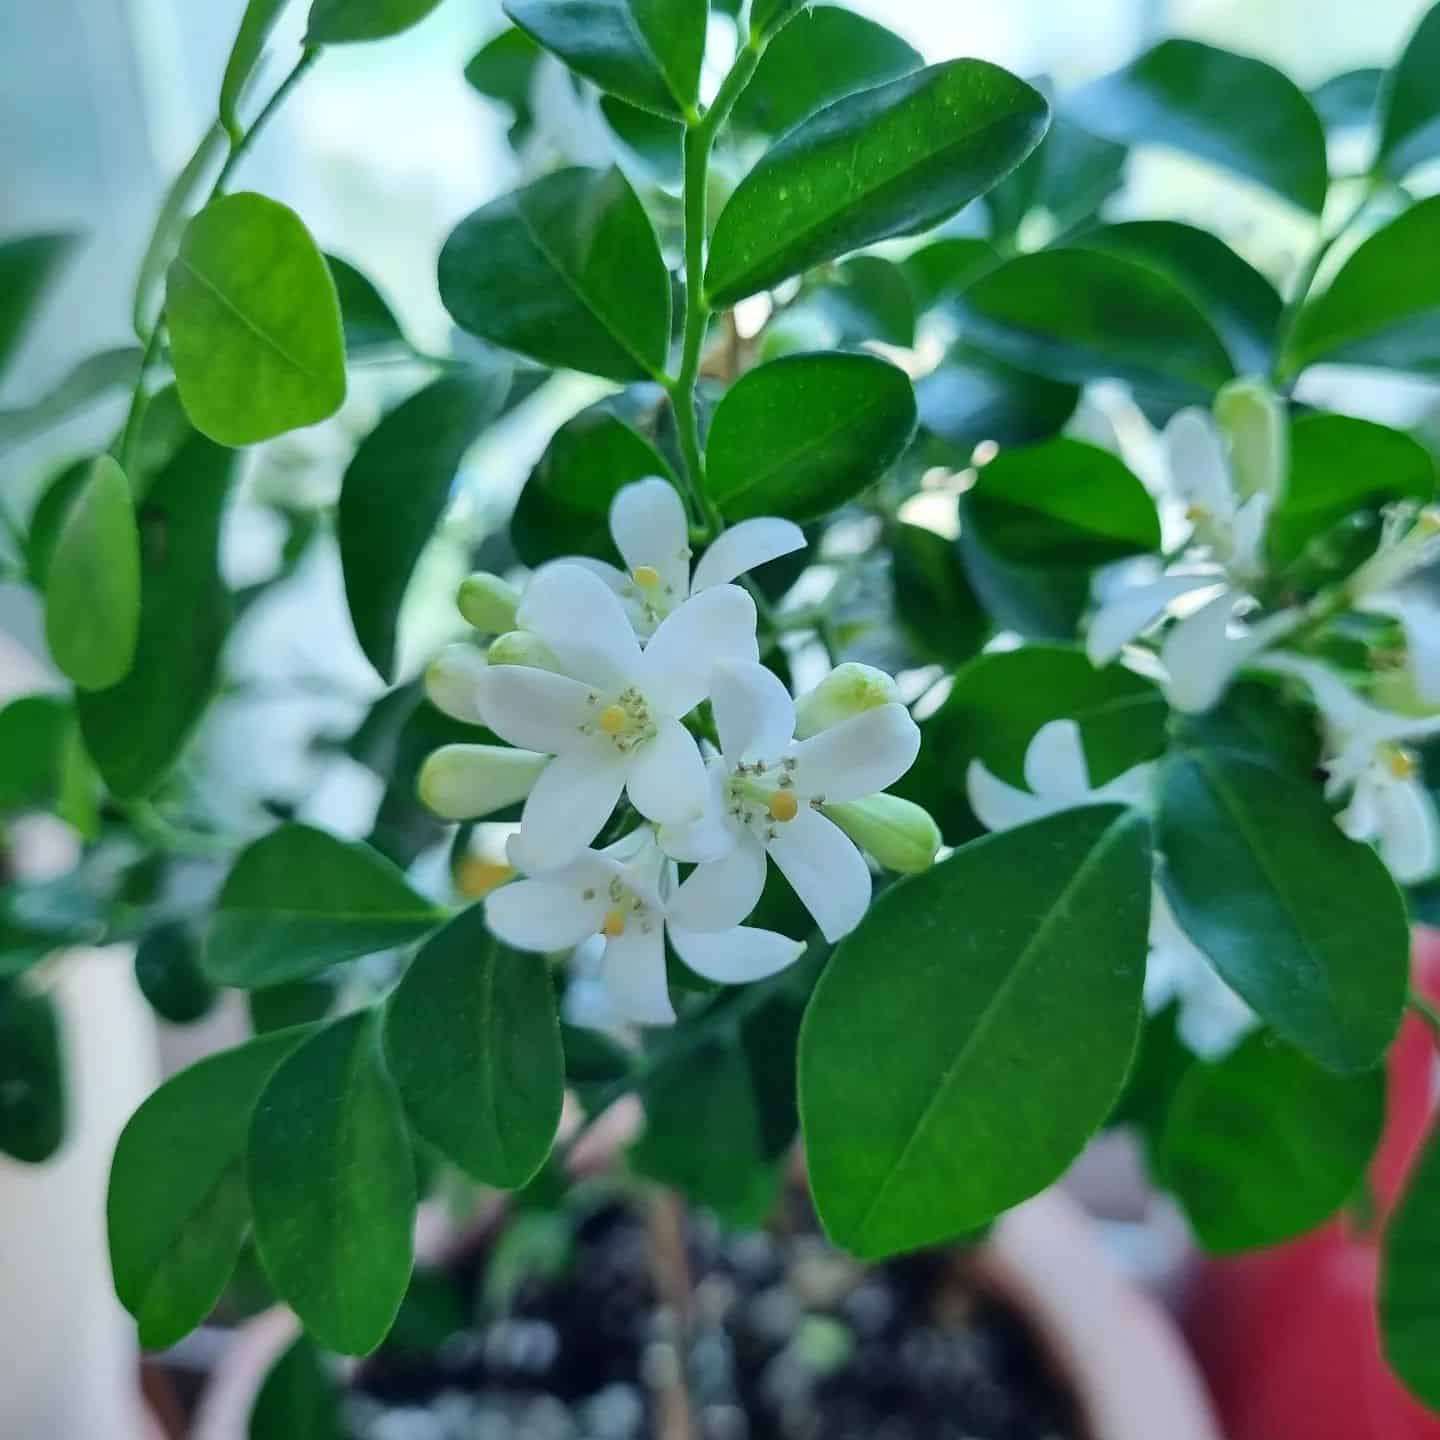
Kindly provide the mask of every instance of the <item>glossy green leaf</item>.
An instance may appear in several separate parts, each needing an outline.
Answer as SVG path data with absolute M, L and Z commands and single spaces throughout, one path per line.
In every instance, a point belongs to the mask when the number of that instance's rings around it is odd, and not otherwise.
M 50 806 L 57 795 L 65 736 L 72 722 L 71 707 L 62 696 L 35 694 L 19 697 L 0 709 L 0 817 Z
M 218 107 L 220 122 L 233 138 L 244 132 L 238 113 L 239 103 L 262 55 L 267 41 L 288 0 L 248 0 L 223 75 Z
M 969 582 L 997 627 L 1014 631 L 1028 641 L 1069 642 L 1075 638 L 1090 597 L 1090 567 L 1077 564 L 1034 564 L 1009 559 L 990 546 L 979 525 L 970 518 L 965 497 L 960 498 L 961 531 L 957 545 Z
M 133 664 L 123 680 L 108 689 L 80 693 L 76 703 L 86 747 L 113 794 L 125 800 L 146 793 L 171 769 L 207 705 L 218 681 L 220 654 L 230 623 L 231 603 L 219 570 L 219 536 L 221 519 L 235 465 L 235 454 L 192 432 L 171 461 L 154 479 L 138 511 L 141 546 L 140 628 Z
M 905 372 L 873 356 L 843 353 L 819 353 L 786 357 L 750 371 L 731 388 L 713 414 L 707 448 L 707 487 L 729 520 L 776 514 L 800 521 L 819 518 L 855 498 L 882 475 L 901 454 L 914 432 L 917 411 L 913 389 Z
M 123 471 L 108 455 L 94 461 L 87 479 L 70 505 L 48 563 L 46 595 L 46 640 L 53 658 L 62 671 L 82 689 L 101 690 L 121 682 L 134 661 L 140 621 L 141 587 L 140 542 L 129 484 Z
M 0 1153 L 33 1165 L 51 1159 L 64 1141 L 67 1116 L 66 1087 L 60 1018 L 50 995 L 28 991 L 23 982 L 0 979 Z
M 341 1388 L 328 1372 L 323 1356 L 311 1340 L 303 1334 L 283 1352 L 265 1377 L 250 1414 L 247 1440 L 345 1440 L 346 1432 L 341 1419 Z
M 46 295 L 75 249 L 80 237 L 73 234 L 52 233 L 22 236 L 0 242 L 0 375 L 4 374 L 26 334 Z
M 611 95 L 601 96 L 600 107 L 608 124 L 623 147 L 639 166 L 643 175 L 658 184 L 678 189 L 682 182 L 685 127 L 681 123 L 640 108 Z
M 708 0 L 505 0 L 504 8 L 510 19 L 574 70 L 607 92 L 658 114 L 682 117 L 695 112 L 708 22 Z
M 1005 361 L 1056 380 L 1077 383 L 1108 377 L 1128 381 L 1141 397 L 1173 404 L 1205 403 L 1235 372 L 1221 336 L 1190 296 L 1162 273 L 1132 259 L 1079 248 L 1061 248 L 1019 256 L 973 282 L 962 296 L 968 336 Z
M 386 1056 L 407 1113 L 417 1133 L 478 1182 L 514 1190 L 528 1183 L 548 1157 L 559 1124 L 565 1077 L 553 986 L 543 958 L 502 947 L 486 929 L 483 906 L 475 904 L 425 943 L 389 1002 L 385 1031 Z
M 1084 127 L 1108 139 L 1127 144 L 1162 144 L 1182 150 L 1255 181 L 1317 215 L 1324 205 L 1329 181 L 1324 131 L 1309 99 L 1286 75 L 1266 63 L 1191 40 L 1175 38 L 1164 41 L 1122 69 L 1087 86 L 1068 100 L 1067 112 Z
M 1138 1050 L 1123 1093 L 1107 1122 L 1107 1128 L 1126 1127 L 1134 1131 L 1144 1147 L 1146 1160 L 1153 1175 L 1158 1173 L 1157 1152 L 1176 1091 L 1197 1060 L 1179 1033 L 1180 1000 L 1172 998 L 1159 1010 L 1146 1016 L 1142 1029 Z
M 362 1009 L 328 1025 L 293 1052 L 270 1077 L 251 1117 L 246 1167 L 255 1222 L 255 1247 L 271 1283 L 317 1342 L 344 1355 L 366 1355 L 385 1338 L 411 1280 L 411 1233 L 415 1223 L 415 1169 L 400 1101 L 382 1060 L 376 1013 Z
M 337 986 L 324 977 L 284 983 L 247 992 L 246 999 L 252 1030 L 257 1035 L 323 1019 L 331 1012 L 338 996 Z
M 1440 1127 L 1435 1127 L 1430 1134 L 1406 1182 L 1405 1189 L 1384 1235 L 1379 1288 L 1379 1327 L 1385 1358 L 1410 1391 L 1432 1409 L 1440 1408 Z
M 755 0 L 751 13 L 752 28 L 757 32 L 773 34 L 790 20 L 804 11 L 811 0 Z
M 830 1239 L 867 1259 L 942 1241 L 977 1227 L 1053 1182 L 1105 1120 L 1124 1085 L 1139 1035 L 1151 878 L 1147 826 L 1138 816 L 1107 806 L 1066 812 L 969 845 L 925 874 L 899 883 L 879 897 L 858 929 L 839 945 L 816 990 L 800 1038 L 800 1099 L 812 1193 Z
M 1432 261 L 1440 242 L 1440 195 L 1414 205 L 1371 236 L 1349 257 L 1328 288 L 1302 308 L 1281 362 L 1289 376 L 1318 361 L 1427 372 L 1440 371 L 1440 270 Z
M 1377 160 L 1380 167 L 1398 181 L 1418 165 L 1440 155 L 1440 96 L 1436 87 L 1436 76 L 1440 71 L 1440 8 L 1431 7 L 1423 17 L 1401 57 L 1385 78 L 1380 97 L 1381 132 Z
M 439 260 L 439 294 L 459 326 L 496 344 L 542 361 L 622 381 L 655 378 L 664 370 L 670 335 L 671 285 L 651 222 L 624 176 L 616 169 L 604 172 L 569 169 L 552 174 L 473 213 L 449 236 Z
M 117 1144 L 110 1174 L 107 1209 L 110 1256 L 117 1295 L 138 1322 L 141 1345 L 153 1349 L 171 1345 L 198 1326 L 215 1307 L 234 1267 L 251 1220 L 243 1169 L 252 1110 L 276 1067 L 309 1035 L 307 1030 L 282 1031 L 212 1056 L 170 1078 L 144 1102 L 127 1123 Z
M 1388 73 L 1377 67 L 1366 67 L 1336 74 L 1309 93 L 1311 101 L 1327 130 L 1343 130 L 1367 127 L 1376 120 L 1382 87 Z
M 252 844 L 240 855 L 220 891 L 206 941 L 204 971 L 217 983 L 254 989 L 308 977 L 329 966 L 414 941 L 436 927 L 445 914 L 411 888 L 402 873 L 370 847 L 289 822 Z
M 1435 497 L 1437 486 L 1436 462 L 1428 450 L 1409 435 L 1369 421 L 1342 415 L 1308 414 L 1295 419 L 1291 426 L 1290 471 L 1283 495 L 1267 526 L 1266 543 L 1272 561 L 1279 567 L 1295 561 L 1310 541 L 1325 534 L 1358 512 L 1377 509 L 1391 500 L 1410 499 L 1427 502 Z
M 877 256 L 860 255 L 837 266 L 832 281 L 815 297 L 821 311 L 835 327 L 842 344 L 856 344 L 877 341 L 903 348 L 913 346 L 915 339 L 916 315 L 912 289 L 903 270 L 895 263 Z
M 976 657 L 989 633 L 989 619 L 968 582 L 954 541 L 914 525 L 899 524 L 891 538 L 892 574 L 897 617 L 925 659 L 959 665 Z
M 512 145 L 522 144 L 534 121 L 531 99 L 534 75 L 544 53 L 524 31 L 512 26 L 498 33 L 474 55 L 465 68 L 465 79 L 477 92 L 506 106 L 513 116 L 509 137 Z
M 346 351 L 351 358 L 373 351 L 406 345 L 405 336 L 392 310 L 373 282 L 353 265 L 337 256 L 326 254 L 325 259 L 335 285 L 340 310 Z
M 583 411 L 558 430 L 523 488 L 509 528 L 516 552 L 524 563 L 533 567 L 564 555 L 588 555 L 614 562 L 616 558 L 608 526 L 609 508 L 615 494 L 628 483 L 652 476 L 670 477 L 670 466 L 650 443 L 607 404 Z
M 1097 137 L 1059 116 L 1035 151 L 1013 172 L 984 198 L 992 219 L 992 234 L 997 237 L 1018 237 L 1022 225 L 1030 216 L 1043 213 L 1046 225 L 1061 233 L 1096 215 L 1103 203 L 1123 185 L 1128 152 L 1125 146 Z
M 1225 753 L 1266 766 L 1282 774 L 1302 779 L 1312 777 L 1320 763 L 1321 733 L 1317 714 L 1309 704 L 1290 694 L 1274 678 L 1242 680 L 1230 686 L 1219 705 L 1202 714 L 1172 717 L 1171 730 L 1173 743 L 1187 748 Z
M 299 217 L 287 207 L 256 193 L 239 193 L 214 200 L 189 222 L 168 273 L 165 311 L 177 384 L 187 415 L 198 430 L 221 444 L 240 447 L 323 420 L 338 410 L 346 394 L 344 346 L 334 282 L 322 256 Z
M 842 99 L 795 128 L 766 154 L 735 191 L 716 224 L 706 275 L 706 288 L 713 305 L 726 306 L 824 262 L 889 236 L 916 233 L 940 222 L 996 183 L 1028 154 L 1045 131 L 1049 108 L 1037 92 L 1002 69 L 979 60 L 962 60 L 936 66 Z
M 327 45 L 383 39 L 405 31 L 423 19 L 436 8 L 441 0 L 312 0 L 305 38 L 305 45 Z
M 989 440 L 1003 447 L 1029 444 L 1055 436 L 1073 414 L 1080 395 L 1077 385 L 1051 380 L 1017 368 L 962 343 L 950 349 L 941 365 L 920 380 L 915 388 L 921 427 L 953 449 L 954 468 L 967 468 L 976 445 Z
M 1000 263 L 999 255 L 989 241 L 976 236 L 946 236 L 922 246 L 909 254 L 901 265 L 911 284 L 917 310 L 922 313 L 956 298 L 977 277 Z
M 1403 899 L 1374 850 L 1344 836 L 1314 783 L 1283 776 L 1252 761 L 1213 751 L 1174 754 L 1166 764 L 1162 790 L 1159 842 L 1166 859 L 1166 886 L 1182 926 L 1233 989 L 1284 1039 L 1327 1068 L 1343 1073 L 1368 1069 L 1382 1057 L 1398 1026 L 1405 998 L 1409 939 Z
M 19 445 L 89 408 L 111 392 L 133 388 L 139 373 L 141 351 L 136 346 L 122 346 L 100 352 L 79 362 L 45 393 L 30 404 L 0 411 L 0 453 Z
M 1384 1070 L 1342 1076 L 1328 1072 L 1265 1032 L 1256 1032 L 1221 1060 L 1193 1065 L 1174 1095 L 1158 1158 L 1163 1183 L 1180 1201 L 1203 1247 L 1214 1254 L 1262 1248 L 1298 1236 L 1329 1219 L 1355 1193 L 1381 1134 L 1385 1105 Z
M 419 558 L 448 505 L 460 460 L 503 404 L 512 377 L 507 366 L 486 370 L 472 368 L 439 378 L 388 413 L 361 444 L 344 475 L 338 510 L 337 527 L 349 611 L 361 648 L 384 679 L 392 679 L 396 661 L 400 606 Z
M 823 108 L 848 95 L 897 79 L 924 66 L 923 57 L 903 39 L 874 21 L 834 5 L 818 5 L 780 32 L 766 49 L 753 76 L 736 105 L 731 122 L 736 128 L 773 136 L 782 135 Z
M 217 992 L 200 968 L 198 939 L 186 926 L 170 922 L 149 931 L 137 946 L 134 967 L 137 984 L 151 1007 L 161 1018 L 174 1024 L 191 1024 L 212 1010 Z

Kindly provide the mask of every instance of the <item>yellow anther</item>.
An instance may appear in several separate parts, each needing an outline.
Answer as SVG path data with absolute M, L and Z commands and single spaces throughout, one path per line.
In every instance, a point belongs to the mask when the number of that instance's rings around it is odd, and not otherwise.
M 624 933 L 626 922 L 624 912 L 617 907 L 608 911 L 604 918 L 601 929 L 603 934 L 608 938 L 617 938 Z
M 502 862 L 473 855 L 460 862 L 455 871 L 455 883 L 462 896 L 468 899 L 480 899 L 513 877 L 516 873 L 513 867 Z
M 1186 519 L 1193 523 L 1209 519 L 1209 511 L 1204 507 L 1197 504 L 1192 504 L 1187 507 L 1185 514 Z
M 636 584 L 643 589 L 654 589 L 660 585 L 662 578 L 659 571 L 654 566 L 642 565 L 634 568 L 632 572 L 632 578 Z
M 777 822 L 785 823 L 794 820 L 799 812 L 799 803 L 794 793 L 789 790 L 778 790 L 771 796 L 768 809 L 770 817 Z
M 1422 511 L 1418 519 L 1418 525 L 1422 533 L 1431 536 L 1440 534 L 1440 507 L 1431 506 Z
M 628 718 L 626 712 L 621 706 L 613 704 L 606 707 L 600 714 L 598 718 L 599 728 L 612 737 L 619 734 L 625 729 Z
M 1384 762 L 1395 779 L 1402 781 L 1413 779 L 1419 772 L 1419 763 L 1415 755 L 1408 750 L 1398 746 L 1386 746 L 1384 753 Z

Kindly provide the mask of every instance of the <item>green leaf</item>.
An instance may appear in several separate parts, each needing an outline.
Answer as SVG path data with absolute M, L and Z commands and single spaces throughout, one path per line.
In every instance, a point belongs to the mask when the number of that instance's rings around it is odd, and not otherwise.
M 43 694 L 22 696 L 0 709 L 0 816 L 49 807 L 57 795 L 65 738 L 72 721 L 71 708 L 62 697 Z
M 246 996 L 252 1031 L 257 1035 L 326 1018 L 334 1006 L 337 996 L 337 987 L 328 980 L 320 978 L 288 982 L 248 992 Z
M 708 0 L 505 0 L 504 9 L 508 17 L 577 73 L 608 92 L 642 108 L 663 115 L 683 117 L 696 113 L 708 18 Z
M 970 284 L 963 297 L 967 337 L 1010 364 L 1059 380 L 1079 384 L 1102 377 L 1128 381 L 1142 398 L 1176 406 L 1207 401 L 1235 372 L 1220 335 L 1189 295 L 1161 272 L 1131 259 L 1080 248 L 1060 248 L 1019 256 Z
M 1268 524 L 1265 539 L 1271 560 L 1278 568 L 1296 561 L 1310 541 L 1327 533 L 1358 512 L 1377 509 L 1391 500 L 1412 499 L 1427 502 L 1435 497 L 1437 483 L 1436 463 L 1428 450 L 1409 435 L 1369 421 L 1341 415 L 1311 414 L 1298 417 L 1291 426 L 1289 475 L 1283 495 Z
M 1432 261 L 1440 242 L 1440 195 L 1417 203 L 1368 238 L 1345 263 L 1328 288 L 1302 308 L 1281 361 L 1285 375 L 1293 376 L 1317 361 L 1433 373 L 1440 370 L 1440 271 Z
M 957 547 L 969 581 L 993 621 L 999 628 L 1013 630 L 1028 641 L 1073 641 L 1090 598 L 1090 569 L 1081 565 L 1037 565 L 1014 561 L 993 550 L 978 525 L 970 520 L 965 497 L 960 498 L 961 529 Z
M 913 346 L 915 339 L 916 314 L 912 290 L 903 270 L 895 263 L 877 256 L 860 255 L 837 266 L 832 282 L 816 296 L 821 311 L 837 329 L 842 344 L 859 344 L 869 341 L 879 341 L 902 348 Z
M 206 1015 L 214 1005 L 217 993 L 200 968 L 199 947 L 195 935 L 182 924 L 168 923 L 149 931 L 141 941 L 136 951 L 134 966 L 137 984 L 153 1010 L 162 1018 L 174 1024 L 191 1024 Z
M 1179 1033 L 1180 1001 L 1172 998 L 1158 1011 L 1147 1016 L 1143 1024 L 1138 1051 L 1123 1093 L 1107 1122 L 1107 1128 L 1128 1127 L 1135 1131 L 1143 1145 L 1151 1173 L 1157 1173 L 1156 1156 L 1176 1090 L 1197 1061 Z
M 1406 1187 L 1384 1235 L 1379 1288 L 1379 1318 L 1381 1339 L 1386 1360 L 1412 1393 L 1432 1409 L 1440 1409 L 1440 1126 L 1432 1130 L 1407 1180 Z
M 1287 76 L 1267 63 L 1178 37 L 1164 41 L 1127 66 L 1087 86 L 1067 101 L 1067 113 L 1081 125 L 1103 137 L 1125 144 L 1162 144 L 1181 150 L 1251 179 L 1317 215 L 1323 209 L 1329 183 L 1324 131 L 1309 99 Z
M 50 995 L 28 991 L 22 984 L 0 979 L 0 1153 L 31 1165 L 51 1159 L 64 1141 L 67 1109 L 63 1051 L 59 1016 Z
M 338 508 L 337 527 L 349 612 L 362 650 L 384 679 L 394 679 L 400 607 L 416 565 L 449 503 L 460 460 L 504 402 L 512 378 L 508 366 L 485 370 L 474 368 L 439 378 L 388 413 L 361 444 L 345 473 Z
M 248 1440 L 346 1440 L 341 1418 L 341 1390 L 329 1373 L 322 1355 L 311 1340 L 303 1334 L 286 1349 L 266 1375 L 249 1418 Z
M 1001 558 L 1023 564 L 1099 566 L 1139 553 L 1150 553 L 1161 548 L 1159 519 L 1154 504 L 1143 486 L 1119 458 L 1090 444 L 1063 437 L 1024 449 L 1005 449 L 980 471 L 978 482 L 965 498 L 965 517 L 978 529 L 987 547 Z
M 988 240 L 970 236 L 947 236 L 929 243 L 910 253 L 901 265 L 911 284 L 917 311 L 923 314 L 936 306 L 953 300 L 979 275 L 999 264 L 999 255 Z
M 375 1012 L 359 1011 L 329 1025 L 291 1054 L 274 1073 L 255 1108 L 250 1129 L 247 1165 L 256 1247 L 268 1278 L 317 1342 L 344 1355 L 373 1351 L 391 1327 L 410 1281 L 416 1194 L 411 1147 L 398 1097 L 382 1062 Z
M 816 5 L 798 23 L 785 27 L 768 46 L 733 111 L 732 126 L 770 136 L 782 135 L 820 110 L 846 96 L 894 80 L 924 66 L 923 56 L 900 37 L 872 20 L 834 5 Z
M 117 1295 L 138 1322 L 142 1347 L 155 1350 L 175 1343 L 202 1322 L 218 1302 L 238 1258 L 250 1221 L 244 1174 L 245 1152 L 252 1110 L 275 1069 L 311 1032 L 300 1028 L 270 1035 L 210 1057 L 171 1077 L 140 1106 L 121 1132 L 110 1173 L 107 1210 L 110 1255 Z
M 473 213 L 448 237 L 439 261 L 439 292 L 447 310 L 461 327 L 498 345 L 542 361 L 622 381 L 657 378 L 664 370 L 670 335 L 671 284 L 650 219 L 622 173 L 569 169 L 552 174 Z
M 919 381 L 916 390 L 921 427 L 953 449 L 955 468 L 967 468 L 976 445 L 991 440 L 1001 446 L 1026 445 L 1055 436 L 1072 415 L 1079 398 L 1078 386 L 1043 378 L 996 360 L 979 350 L 962 344 L 952 347 L 942 364 Z
M 1387 72 L 1377 67 L 1366 67 L 1336 74 L 1310 92 L 1310 99 L 1327 130 L 1366 129 L 1375 119 Z
M 1109 1114 L 1125 1082 L 1139 1032 L 1151 881 L 1147 826 L 1137 815 L 1106 806 L 1074 810 L 969 845 L 927 873 L 897 884 L 880 896 L 858 929 L 839 945 L 816 990 L 800 1038 L 800 1101 L 813 1196 L 828 1235 L 838 1244 L 869 1259 L 945 1240 L 980 1226 L 1055 1180 Z
M 1256 1032 L 1220 1061 L 1192 1065 L 1174 1096 L 1158 1156 L 1163 1183 L 1179 1198 L 1202 1245 L 1211 1253 L 1230 1253 L 1269 1246 L 1311 1230 L 1329 1218 L 1355 1193 L 1380 1136 L 1385 1110 L 1384 1070 L 1344 1076 L 1328 1072 L 1264 1032 Z
M 968 582 L 954 541 L 914 525 L 899 524 L 891 537 L 892 573 L 897 616 L 924 658 L 954 665 L 966 662 L 977 656 L 990 630 L 989 620 Z
M 229 628 L 231 603 L 219 570 L 219 530 L 236 456 L 192 432 L 166 467 L 155 476 L 138 513 L 141 542 L 140 626 L 133 664 L 124 679 L 109 689 L 79 693 L 76 703 L 86 748 L 112 792 L 123 800 L 146 794 L 170 770 L 208 703 L 217 683 L 221 650 Z
M 793 130 L 767 153 L 735 191 L 716 224 L 706 275 L 706 290 L 715 307 L 727 306 L 816 265 L 889 236 L 919 232 L 940 222 L 996 183 L 1033 149 L 1048 123 L 1048 106 L 1037 92 L 1002 69 L 979 60 L 960 60 L 927 69 L 838 101 Z
M 772 34 L 805 9 L 811 0 L 755 0 L 751 15 L 752 28 L 756 33 Z
M 532 568 L 563 555 L 585 555 L 615 561 L 608 525 L 609 508 L 615 494 L 628 483 L 652 476 L 671 478 L 670 467 L 658 451 L 607 404 L 584 410 L 558 430 L 523 488 L 509 528 L 518 556 Z
M 679 188 L 683 178 L 683 156 L 685 128 L 682 124 L 640 108 L 611 95 L 601 96 L 600 107 L 614 135 L 638 163 L 645 177 L 661 185 Z
M 465 68 L 465 80 L 480 94 L 500 102 L 511 111 L 513 118 L 508 138 L 513 146 L 522 143 L 532 126 L 534 118 L 531 102 L 533 81 L 536 69 L 544 53 L 524 31 L 512 26 L 496 35 L 475 54 Z
M 774 514 L 801 521 L 819 518 L 855 498 L 882 475 L 901 454 L 915 430 L 916 408 L 913 387 L 903 371 L 873 356 L 843 353 L 819 353 L 786 357 L 751 370 L 730 389 L 714 412 L 707 447 L 707 490 L 729 520 Z
M 345 357 L 335 285 L 325 261 L 299 217 L 287 207 L 255 193 L 238 193 L 211 201 L 187 226 L 167 277 L 166 315 L 177 384 L 187 415 L 198 430 L 223 445 L 247 445 L 323 420 L 337 411 L 345 397 Z
M 218 105 L 220 122 L 232 137 L 238 137 L 243 131 L 238 112 L 239 103 L 261 57 L 270 34 L 289 0 L 248 0 L 224 71 Z
M 100 456 L 91 466 L 88 478 L 68 508 L 47 567 L 46 606 L 46 640 L 55 663 L 80 689 L 103 690 L 122 681 L 134 661 L 139 630 L 141 595 L 140 541 L 129 484 L 124 473 L 110 456 Z
M 325 259 L 335 285 L 341 316 L 346 351 L 351 358 L 379 350 L 406 346 L 405 336 L 391 308 L 374 284 L 358 269 L 338 256 L 327 254 Z
M 436 8 L 441 0 L 312 0 L 304 43 L 308 46 L 361 42 L 387 38 L 413 27 Z
M 1343 1073 L 1368 1069 L 1382 1057 L 1399 1024 L 1405 997 L 1410 937 L 1402 897 L 1382 862 L 1370 847 L 1348 839 L 1337 826 L 1316 785 L 1277 774 L 1263 765 L 1228 754 L 1202 751 L 1172 755 L 1164 768 L 1159 841 L 1167 862 L 1166 885 L 1182 926 L 1224 978 L 1279 1036 L 1328 1068 Z
M 0 411 L 0 453 L 19 445 L 87 409 L 112 391 L 132 389 L 139 375 L 141 352 L 136 346 L 122 346 L 100 352 L 77 363 L 44 395 L 27 405 Z
M 513 951 L 495 941 L 486 928 L 483 907 L 475 904 L 425 943 L 387 1005 L 385 1052 L 407 1113 L 417 1133 L 479 1182 L 513 1190 L 529 1183 L 549 1155 L 559 1122 L 565 1084 L 564 1063 L 551 980 L 543 958 Z
M 1378 166 L 1397 181 L 1424 162 L 1440 154 L 1440 95 L 1436 92 L 1435 77 L 1440 70 L 1440 8 L 1433 7 L 1423 16 L 1404 52 L 1383 82 L 1380 99 L 1381 132 L 1377 157 Z
M 1232 684 L 1219 704 L 1203 714 L 1172 717 L 1172 742 L 1186 748 L 1225 752 L 1298 778 L 1311 777 L 1320 763 L 1320 730 L 1317 714 L 1310 705 L 1290 696 L 1272 679 L 1253 679 Z
M 402 873 L 370 847 L 289 822 L 256 841 L 241 853 L 220 891 L 206 941 L 204 969 L 219 984 L 258 988 L 311 976 L 329 966 L 409 943 L 435 929 L 445 914 L 412 889 Z
M 1086 248 L 1129 257 L 1162 273 L 1204 310 L 1223 339 L 1240 373 L 1267 373 L 1283 307 L 1282 299 L 1269 280 L 1215 235 L 1195 227 L 1171 221 L 1133 221 L 1088 231 L 1079 242 Z
M 1039 146 L 1016 170 L 985 197 L 985 204 L 992 217 L 992 236 L 1017 238 L 1022 224 L 1035 212 L 1043 212 L 1053 232 L 1064 232 L 1094 216 L 1105 201 L 1123 185 L 1128 152 L 1125 146 L 1099 138 L 1062 118 L 1056 119 Z
M 67 233 L 27 235 L 0 242 L 0 376 L 7 370 L 45 297 L 78 243 L 79 236 Z

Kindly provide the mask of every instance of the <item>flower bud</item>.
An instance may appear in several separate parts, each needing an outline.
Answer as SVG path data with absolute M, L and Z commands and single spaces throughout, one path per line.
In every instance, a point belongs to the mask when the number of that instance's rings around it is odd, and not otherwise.
M 1242 500 L 1256 494 L 1265 494 L 1278 501 L 1285 489 L 1289 471 L 1289 419 L 1285 402 L 1260 380 L 1246 379 L 1232 382 L 1221 389 L 1214 402 L 1214 413 L 1218 426 L 1229 442 L 1231 466 L 1237 492 Z
M 554 653 L 539 637 L 528 631 L 513 630 L 498 637 L 491 645 L 488 652 L 488 660 L 490 665 L 523 666 L 563 673 L 563 668 Z
M 814 689 L 798 700 L 796 707 L 796 737 L 805 739 L 864 712 L 891 703 L 899 703 L 901 698 L 894 679 L 883 671 L 860 663 L 847 662 L 837 667 Z
M 920 873 L 932 865 L 942 841 L 940 830 L 932 816 L 918 804 L 887 793 L 878 793 L 856 801 L 823 805 L 822 812 L 842 829 L 856 845 L 869 854 L 883 867 L 904 874 Z
M 482 633 L 493 635 L 502 634 L 515 628 L 517 609 L 521 600 L 520 591 L 500 577 L 486 572 L 478 572 L 467 577 L 460 586 L 457 599 L 459 611 L 465 620 Z
M 472 644 L 460 642 L 448 646 L 438 653 L 427 668 L 424 677 L 424 687 L 427 697 L 434 706 L 448 716 L 466 723 L 484 724 L 477 702 L 477 678 L 487 667 L 485 655 Z
M 551 757 L 542 754 L 500 746 L 456 744 L 442 747 L 431 754 L 422 766 L 418 782 L 418 794 L 424 804 L 442 818 L 454 821 L 482 818 L 526 799 Z

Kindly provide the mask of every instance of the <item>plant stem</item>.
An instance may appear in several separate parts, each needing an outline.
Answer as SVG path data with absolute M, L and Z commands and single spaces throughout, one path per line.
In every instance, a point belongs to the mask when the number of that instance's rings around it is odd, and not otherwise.
M 694 1309 L 692 1280 L 686 1245 L 686 1215 L 682 1198 L 669 1188 L 657 1187 L 650 1195 L 647 1210 L 647 1225 L 656 1292 L 670 1320 L 667 1329 L 673 1366 L 665 1367 L 654 1379 L 658 1413 L 656 1431 L 658 1440 L 692 1440 L 697 1432 L 686 1373 Z
M 279 85 L 243 135 L 233 145 L 212 187 L 207 204 L 222 193 L 234 170 L 272 117 L 284 102 L 294 88 L 319 58 L 322 49 L 313 46 L 304 49 L 296 63 Z
M 1440 1047 L 1440 1009 L 1414 989 L 1410 989 L 1408 996 L 1408 1007 L 1431 1029 L 1438 1047 Z

